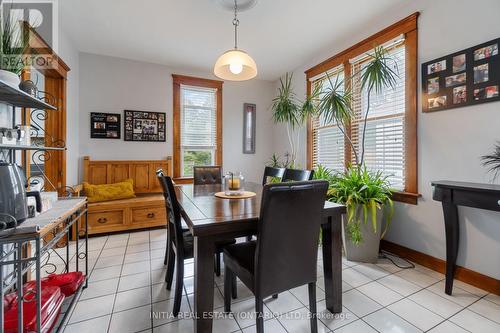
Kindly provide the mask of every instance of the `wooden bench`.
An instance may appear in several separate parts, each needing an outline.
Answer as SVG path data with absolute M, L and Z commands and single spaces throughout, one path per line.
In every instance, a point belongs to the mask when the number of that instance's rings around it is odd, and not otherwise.
M 136 160 L 120 161 L 93 161 L 86 155 L 83 164 L 83 181 L 93 184 L 107 184 L 119 182 L 129 178 L 133 179 L 134 187 L 136 194 L 135 198 L 94 203 L 88 203 L 88 228 L 89 234 L 95 234 L 163 226 L 167 224 L 164 198 L 161 187 L 156 176 L 156 170 L 160 168 L 168 175 L 172 175 L 172 161 L 170 156 L 165 160 L 150 160 L 140 161 Z

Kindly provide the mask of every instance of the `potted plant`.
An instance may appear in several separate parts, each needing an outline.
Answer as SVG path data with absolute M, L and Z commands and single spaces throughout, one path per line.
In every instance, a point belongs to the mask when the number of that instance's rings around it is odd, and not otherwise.
M 0 79 L 6 83 L 17 88 L 20 82 L 19 76 L 24 68 L 24 57 L 26 49 L 28 45 L 28 30 L 24 27 L 17 29 L 15 24 L 9 19 L 5 19 L 0 31 L 1 37 L 0 64 Z
M 273 99 L 271 109 L 273 113 L 273 119 L 276 124 L 285 124 L 291 151 L 287 155 L 287 166 L 291 168 L 296 167 L 297 144 L 300 140 L 300 127 L 304 125 L 309 116 L 315 115 L 317 110 L 317 101 L 320 91 L 320 87 L 316 87 L 313 92 L 302 101 L 298 99 L 292 87 L 292 82 L 293 74 L 286 73 L 285 77 L 280 78 L 280 86 L 278 89 L 278 95 Z
M 331 186 L 328 194 L 329 200 L 346 205 L 347 211 L 343 224 L 344 247 L 347 259 L 365 262 L 376 262 L 378 257 L 380 239 L 383 237 L 391 221 L 393 213 L 392 192 L 386 175 L 379 171 L 368 170 L 365 164 L 365 142 L 366 124 L 370 109 L 370 98 L 373 92 L 379 93 L 388 88 L 394 87 L 396 83 L 397 71 L 396 61 L 387 56 L 386 50 L 382 47 L 375 47 L 373 54 L 369 55 L 370 59 L 360 72 L 352 75 L 348 80 L 360 80 L 361 90 L 365 89 L 367 96 L 367 105 L 364 115 L 360 141 L 360 150 L 356 148 L 347 130 L 350 122 L 354 115 L 351 106 L 351 93 L 348 89 L 344 91 L 342 82 L 337 79 L 333 81 L 331 77 L 327 74 L 328 85 L 320 92 L 321 96 L 318 108 L 318 113 L 324 121 L 335 124 L 343 134 L 353 154 L 354 164 L 347 167 L 345 171 L 333 175 L 330 180 Z M 382 215 L 386 213 L 386 229 L 382 233 Z

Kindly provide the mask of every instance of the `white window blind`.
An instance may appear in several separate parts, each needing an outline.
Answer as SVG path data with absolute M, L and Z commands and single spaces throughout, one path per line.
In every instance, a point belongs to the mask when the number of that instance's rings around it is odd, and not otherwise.
M 404 143 L 405 95 L 405 46 L 403 41 L 388 50 L 387 57 L 394 60 L 388 60 L 388 64 L 396 69 L 398 75 L 394 88 L 388 88 L 379 93 L 372 91 L 370 98 L 370 108 L 366 124 L 365 145 L 365 163 L 368 169 L 376 171 L 382 171 L 387 177 L 393 187 L 398 190 L 405 190 L 405 147 Z M 353 109 L 355 116 L 351 124 L 351 137 L 360 157 L 361 152 L 363 125 L 368 103 L 368 96 L 366 86 L 362 91 L 359 76 L 369 59 L 365 58 L 355 61 L 352 65 L 352 74 L 359 77 L 353 80 Z M 353 154 L 353 163 L 355 163 Z
M 193 175 L 192 170 L 193 166 L 206 165 L 213 165 L 215 160 L 215 154 L 217 143 L 217 109 L 217 89 L 198 87 L 185 85 L 181 85 L 181 127 L 180 131 L 181 135 L 181 177 L 188 177 Z
M 343 171 L 345 164 L 345 153 L 344 136 L 335 123 L 327 122 L 322 116 L 313 118 L 312 131 L 312 146 L 313 144 L 312 155 L 313 167 L 315 168 L 319 165 L 321 165 L 335 171 Z M 330 86 L 330 80 L 333 85 L 337 83 L 341 83 L 340 90 L 344 91 L 344 77 L 343 66 L 338 66 L 329 73 L 329 81 L 326 75 L 319 78 L 313 82 L 313 85 L 321 85 L 324 91 Z

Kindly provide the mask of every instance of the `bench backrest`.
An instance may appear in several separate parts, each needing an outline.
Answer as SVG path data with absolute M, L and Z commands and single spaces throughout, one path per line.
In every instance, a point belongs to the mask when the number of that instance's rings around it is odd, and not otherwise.
M 83 163 L 83 181 L 93 184 L 109 184 L 119 182 L 129 178 L 133 179 L 135 193 L 162 193 L 162 188 L 158 181 L 155 171 L 161 168 L 167 175 L 172 176 L 172 160 L 170 156 L 165 160 L 122 160 L 116 161 L 112 160 L 104 161 L 106 160 L 94 161 L 89 159 L 91 158 L 85 155 Z

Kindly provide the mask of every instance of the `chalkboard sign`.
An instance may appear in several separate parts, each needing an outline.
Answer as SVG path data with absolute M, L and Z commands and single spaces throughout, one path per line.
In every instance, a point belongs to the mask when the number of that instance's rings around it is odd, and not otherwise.
M 103 113 L 91 113 L 90 119 L 90 126 L 91 138 L 110 139 L 121 139 L 121 114 Z
M 427 62 L 422 65 L 422 90 L 423 94 L 422 103 L 423 112 L 437 111 L 500 100 L 499 92 L 500 80 L 500 58 L 499 54 L 500 38 Z

